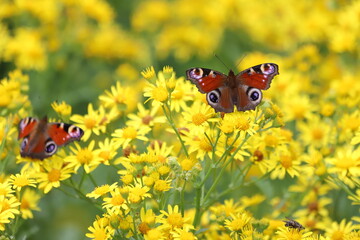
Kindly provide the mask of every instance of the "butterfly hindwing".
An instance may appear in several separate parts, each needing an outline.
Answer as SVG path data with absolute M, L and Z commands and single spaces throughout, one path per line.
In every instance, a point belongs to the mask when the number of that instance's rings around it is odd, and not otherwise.
M 191 68 L 186 71 L 187 79 L 191 80 L 197 87 L 200 92 L 203 93 L 207 93 L 218 88 L 223 85 L 227 78 L 228 77 L 224 74 L 210 69 L 202 68 Z
M 251 87 L 244 85 L 240 85 L 237 89 L 237 100 L 236 102 L 237 110 L 240 111 L 254 110 L 257 105 L 261 102 L 262 98 L 262 94 L 261 90 L 253 87 Z
M 206 99 L 209 105 L 214 108 L 216 112 L 227 112 L 225 113 L 233 112 L 234 104 L 232 98 L 232 89 L 231 89 L 227 87 L 220 87 L 217 89 L 213 90 L 206 94 Z
M 237 75 L 236 76 L 236 80 L 239 85 L 245 85 L 263 90 L 265 90 L 269 88 L 272 80 L 274 76 L 279 74 L 278 71 L 278 65 L 273 63 L 266 63 L 258 65 L 257 65 L 247 69 L 241 72 Z

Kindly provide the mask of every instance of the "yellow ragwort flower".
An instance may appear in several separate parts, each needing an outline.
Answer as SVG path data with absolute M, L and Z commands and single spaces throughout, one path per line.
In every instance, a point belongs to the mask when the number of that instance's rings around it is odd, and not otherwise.
M 75 149 L 72 145 L 70 148 L 73 154 L 69 156 L 67 156 L 64 160 L 64 162 L 68 162 L 69 164 L 68 166 L 74 170 L 76 172 L 82 165 L 86 173 L 90 173 L 91 172 L 100 164 L 102 160 L 100 156 L 99 157 L 100 149 L 94 150 L 95 142 L 96 141 L 92 140 L 87 147 L 83 147 L 83 148 L 77 143 L 75 143 Z

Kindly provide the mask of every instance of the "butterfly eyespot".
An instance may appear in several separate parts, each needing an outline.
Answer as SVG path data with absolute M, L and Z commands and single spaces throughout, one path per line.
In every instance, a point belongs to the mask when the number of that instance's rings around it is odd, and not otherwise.
M 213 104 L 215 104 L 219 102 L 220 96 L 221 95 L 219 90 L 215 89 L 217 90 L 214 90 L 208 93 L 207 96 L 207 100 L 211 106 L 212 103 Z
M 255 88 L 248 88 L 247 93 L 248 96 L 250 101 L 254 102 L 256 103 L 261 101 L 262 97 L 262 93 L 259 89 Z
M 83 134 L 83 130 L 80 128 L 74 125 L 71 125 L 68 130 L 69 135 L 74 138 L 80 138 Z
M 197 79 L 201 79 L 203 76 L 203 70 L 200 68 L 196 68 L 192 70 L 189 75 L 190 75 L 190 78 Z
M 51 140 L 47 142 L 45 146 L 45 153 L 48 155 L 52 155 L 56 152 L 57 148 L 57 146 L 54 141 Z
M 21 145 L 20 148 L 22 152 L 28 144 L 28 138 L 24 138 L 22 142 L 21 141 Z
M 275 72 L 275 67 L 271 64 L 262 64 L 261 69 L 261 71 L 265 74 L 270 74 Z
M 253 94 L 250 95 L 250 98 L 254 101 L 256 101 L 259 97 L 260 96 L 258 92 L 255 91 L 251 93 Z

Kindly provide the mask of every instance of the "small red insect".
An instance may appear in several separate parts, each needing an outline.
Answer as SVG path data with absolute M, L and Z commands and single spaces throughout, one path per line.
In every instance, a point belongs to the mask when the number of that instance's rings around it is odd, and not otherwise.
M 23 139 L 21 143 L 20 149 L 20 153 L 22 157 L 28 157 L 42 160 L 55 154 L 58 148 L 71 142 L 76 140 L 80 140 L 84 133 L 82 129 L 74 125 L 63 123 L 48 123 L 47 116 L 40 120 L 30 117 L 28 117 L 21 120 L 19 124 L 19 134 L 18 138 Z
M 265 90 L 269 88 L 271 82 L 275 75 L 279 74 L 277 65 L 273 63 L 265 63 L 254 66 L 243 71 L 236 75 L 231 69 L 228 75 L 209 69 L 203 68 L 191 68 L 186 71 L 187 79 L 193 82 L 201 93 L 206 93 L 206 98 L 209 105 L 214 108 L 216 112 L 224 112 L 226 113 L 233 112 L 235 105 L 238 111 L 243 111 L 255 109 L 256 106 L 261 102 L 262 96 L 261 90 Z

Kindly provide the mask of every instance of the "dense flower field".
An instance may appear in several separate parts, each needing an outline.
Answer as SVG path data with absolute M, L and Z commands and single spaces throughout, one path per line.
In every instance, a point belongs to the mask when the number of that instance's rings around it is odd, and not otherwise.
M 211 1 L 169 0 L 128 1 L 110 0 L 0 0 L 0 239 L 115 239 L 180 240 L 203 239 L 264 239 L 351 240 L 360 239 L 360 82 L 360 0 L 272 0 L 215 0 Z M 238 71 L 266 62 L 278 64 L 280 74 L 274 78 L 261 103 L 255 110 L 225 114 L 217 113 L 207 103 L 205 97 L 185 76 L 185 70 L 194 67 L 205 67 L 228 73 L 222 62 Z M 72 123 L 84 130 L 82 140 L 61 148 L 56 154 L 43 160 L 21 157 L 18 126 L 22 118 L 47 116 L 50 122 Z M 214 57 L 215 52 L 221 60 Z

